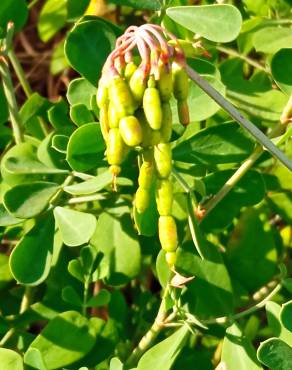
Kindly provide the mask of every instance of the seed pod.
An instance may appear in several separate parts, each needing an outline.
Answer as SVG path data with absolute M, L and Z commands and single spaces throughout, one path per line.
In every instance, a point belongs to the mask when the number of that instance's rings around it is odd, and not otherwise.
M 123 141 L 118 128 L 112 128 L 114 129 L 110 129 L 108 138 L 107 143 L 107 151 L 106 151 L 108 163 L 111 165 L 119 165 L 122 163 L 125 145 Z
M 99 82 L 99 86 L 98 86 L 96 98 L 97 104 L 100 109 L 105 105 L 107 105 L 108 101 L 108 89 L 105 84 L 104 81 L 100 80 Z
M 180 123 L 184 126 L 187 126 L 190 122 L 189 109 L 187 100 L 178 100 L 177 105 L 178 114 Z
M 105 141 L 106 142 L 107 142 L 109 134 L 109 129 L 108 114 L 108 110 L 107 105 L 103 105 L 100 109 L 99 118 L 100 126 L 102 135 Z
M 125 117 L 120 120 L 119 127 L 120 133 L 124 141 L 127 145 L 132 147 L 135 146 L 139 145 L 142 141 L 142 129 L 140 124 L 138 120 L 135 116 L 128 116 L 126 117 Z
M 142 213 L 147 209 L 149 205 L 150 197 L 149 190 L 147 190 L 141 187 L 138 187 L 135 198 L 135 206 L 138 212 L 138 213 Z
M 154 157 L 155 165 L 157 172 L 158 176 L 161 178 L 166 178 L 170 175 L 172 166 L 172 159 L 171 148 L 169 143 L 160 143 L 154 147 Z
M 109 102 L 108 109 L 108 115 L 109 127 L 112 128 L 118 128 L 119 126 L 119 122 L 120 118 L 115 108 L 113 101 L 112 100 Z
M 173 90 L 173 86 L 172 77 L 171 73 L 166 71 L 164 66 L 163 65 L 161 69 L 160 67 L 160 77 L 158 81 L 157 80 L 157 84 L 161 99 L 163 102 L 167 102 L 170 100 Z
M 177 100 L 186 100 L 188 96 L 189 91 L 189 87 L 188 76 L 186 70 L 181 66 L 174 62 L 172 65 L 173 83 L 173 91 L 174 95 Z
M 159 218 L 158 231 L 160 241 L 162 249 L 166 251 L 167 252 L 173 252 L 176 250 L 178 242 L 177 239 L 177 230 L 175 221 L 173 217 L 171 216 L 160 216 Z
M 138 183 L 140 187 L 146 189 L 144 190 L 149 190 L 151 186 L 153 178 L 154 172 L 154 167 L 153 162 L 143 162 L 141 167 L 140 168 L 139 176 L 138 179 Z
M 133 96 L 136 102 L 140 105 L 143 99 L 143 97 L 146 87 L 146 81 L 143 70 L 139 67 L 133 74 L 129 82 L 130 89 Z
M 171 215 L 172 206 L 173 200 L 173 186 L 170 180 L 168 179 L 157 180 L 156 191 L 156 200 L 158 212 L 160 216 L 167 216 Z
M 112 100 L 116 110 L 119 117 L 124 117 L 133 114 L 135 109 L 135 103 L 130 90 L 127 83 L 126 82 L 122 77 L 116 77 L 111 81 L 109 93 L 111 100 Z
M 158 89 L 157 89 L 153 87 L 148 87 L 145 91 L 143 98 L 143 107 L 146 118 L 149 125 L 153 130 L 158 130 L 161 128 L 162 120 L 162 115 L 161 102 Z
M 171 268 L 174 264 L 175 265 L 177 258 L 176 252 L 166 252 L 165 257 L 167 263 Z
M 172 112 L 169 101 L 162 104 L 162 112 L 163 116 L 162 120 L 162 124 L 160 132 L 161 141 L 162 143 L 166 143 L 170 141 L 172 133 Z
M 158 130 L 152 130 L 147 121 L 144 112 L 140 110 L 136 112 L 136 115 L 139 120 L 140 124 L 141 124 L 143 137 L 141 145 L 146 148 L 149 147 L 153 146 L 157 144 L 161 141 L 160 135 L 160 131 Z
M 135 63 L 133 62 L 129 62 L 128 64 L 127 62 L 124 73 L 124 78 L 125 76 L 126 81 L 129 81 L 134 73 L 137 69 L 137 67 Z

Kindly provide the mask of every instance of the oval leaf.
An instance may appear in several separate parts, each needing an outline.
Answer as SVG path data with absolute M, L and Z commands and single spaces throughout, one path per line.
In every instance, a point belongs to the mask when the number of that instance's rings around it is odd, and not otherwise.
M 277 338 L 271 338 L 260 344 L 258 349 L 257 354 L 259 360 L 265 365 L 272 370 L 291 370 L 292 366 L 292 348 L 287 344 L 281 340 Z
M 283 92 L 290 96 L 292 93 L 292 62 L 291 64 L 292 56 L 292 44 L 290 48 L 285 48 L 278 51 L 273 57 L 271 64 L 271 70 L 273 77 L 277 84 Z
M 68 209 L 61 207 L 56 207 L 54 210 L 54 214 L 57 226 L 60 230 L 63 241 L 66 245 L 71 246 L 78 246 L 85 243 L 89 241 L 93 234 L 95 230 L 96 226 L 96 219 L 93 215 L 86 213 Z
M 167 9 L 167 15 L 179 24 L 207 39 L 216 42 L 229 42 L 235 39 L 238 35 L 241 29 L 242 19 L 241 15 L 238 9 L 231 5 L 224 4 L 220 5 L 190 6 L 172 7 Z
M 4 348 L 0 348 L 0 368 L 4 370 L 23 370 L 23 361 L 21 356 L 16 352 L 9 349 Z

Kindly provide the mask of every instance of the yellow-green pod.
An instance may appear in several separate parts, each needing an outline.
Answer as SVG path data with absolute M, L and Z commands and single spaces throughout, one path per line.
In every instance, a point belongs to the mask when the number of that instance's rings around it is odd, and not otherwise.
M 180 123 L 184 126 L 187 126 L 190 122 L 189 109 L 187 100 L 178 100 L 177 105 L 178 114 Z
M 137 69 L 137 65 L 133 62 L 129 62 L 128 64 L 127 62 L 124 73 L 124 78 L 125 76 L 126 81 L 129 81 L 134 73 Z
M 181 66 L 174 62 L 172 65 L 173 86 L 173 91 L 174 95 L 177 100 L 186 100 L 188 96 L 189 90 L 189 85 L 188 76 L 186 70 Z
M 143 107 L 146 118 L 149 125 L 153 130 L 158 130 L 161 128 L 162 120 L 162 110 L 160 97 L 158 89 L 153 87 L 148 87 L 145 91 L 143 98 Z
M 107 160 L 110 165 L 119 165 L 121 164 L 123 160 L 124 150 L 125 145 L 121 136 L 118 128 L 114 128 L 109 130 L 109 133 L 107 143 L 107 148 L 106 152 L 107 156 Z
M 177 258 L 176 252 L 166 252 L 165 257 L 167 264 L 171 267 L 175 265 Z
M 149 205 L 150 197 L 149 190 L 147 190 L 141 187 L 138 187 L 135 198 L 135 206 L 138 212 L 138 213 L 142 213 L 147 209 Z
M 126 117 L 125 117 L 120 120 L 119 127 L 120 133 L 124 141 L 128 146 L 132 147 L 141 144 L 142 140 L 142 129 L 139 120 L 134 116 L 128 116 Z
M 157 181 L 156 190 L 156 201 L 158 212 L 160 216 L 167 216 L 171 215 L 173 199 L 173 186 L 170 180 L 168 179 L 162 179 Z
M 97 91 L 96 98 L 97 104 L 100 109 L 105 105 L 107 105 L 108 101 L 108 89 L 105 85 L 105 83 L 103 83 L 100 79 L 99 85 Z
M 153 162 L 143 162 L 140 168 L 138 180 L 138 183 L 140 187 L 146 189 L 150 189 L 152 183 L 154 172 L 154 167 Z
M 133 74 L 129 82 L 130 89 L 133 96 L 136 102 L 140 105 L 143 99 L 143 97 L 146 87 L 147 84 L 143 74 L 143 72 L 139 67 Z
M 174 218 L 171 216 L 161 216 L 159 217 L 158 230 L 159 238 L 161 245 L 162 249 L 166 251 L 167 252 L 174 252 L 177 248 L 178 241 L 176 224 Z
M 172 134 L 172 112 L 169 101 L 162 104 L 162 110 L 163 116 L 161 129 L 160 130 L 161 142 L 166 143 L 170 141 Z
M 102 135 L 105 141 L 106 142 L 107 142 L 109 134 L 109 128 L 108 113 L 108 109 L 107 105 L 103 105 L 100 109 L 99 118 L 100 126 Z
M 108 115 L 109 127 L 112 128 L 118 128 L 119 126 L 120 117 L 119 116 L 115 108 L 113 101 L 112 100 L 109 102 L 108 109 Z
M 134 114 L 135 109 L 135 103 L 128 85 L 126 81 L 121 77 L 116 77 L 111 81 L 109 93 L 109 98 L 112 100 L 119 117 L 123 117 Z
M 160 77 L 158 81 L 157 80 L 157 85 L 160 95 L 162 101 L 165 102 L 169 101 L 172 95 L 173 89 L 172 75 L 171 73 L 166 71 L 164 66 L 163 66 L 160 71 Z
M 157 173 L 160 178 L 168 178 L 171 172 L 172 164 L 172 157 L 171 148 L 169 143 L 160 143 L 154 147 L 154 160 Z
M 146 119 L 144 112 L 140 110 L 136 112 L 136 113 L 142 128 L 143 137 L 141 145 L 145 148 L 153 146 L 157 144 L 161 141 L 160 136 L 160 131 L 151 129 Z

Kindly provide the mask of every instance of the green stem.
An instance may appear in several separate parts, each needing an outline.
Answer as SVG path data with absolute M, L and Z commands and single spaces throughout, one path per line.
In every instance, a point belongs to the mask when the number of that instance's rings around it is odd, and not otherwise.
M 10 60 L 18 79 L 25 93 L 27 98 L 28 98 L 32 95 L 32 91 L 21 65 L 13 50 L 10 47 L 10 50 L 8 52 L 8 56 Z
M 252 66 L 269 74 L 270 72 L 269 70 L 262 65 L 256 61 L 240 53 L 236 50 L 229 48 L 221 46 L 216 46 L 217 50 L 231 56 L 237 57 L 241 59 Z
M 30 9 L 40 0 L 32 0 L 28 5 L 28 9 Z
M 67 204 L 70 205 L 82 203 L 94 201 L 98 201 L 107 199 L 107 196 L 103 194 L 95 194 L 91 195 L 78 197 L 75 197 L 68 200 Z
M 166 304 L 165 300 L 168 294 L 169 290 L 169 283 L 165 289 L 161 303 L 156 317 L 153 324 L 146 334 L 142 338 L 126 362 L 126 366 L 132 367 L 136 365 L 141 356 L 145 353 L 147 349 L 151 347 L 157 336 L 164 327 L 164 321 L 166 318 L 167 311 L 166 310 Z
M 84 283 L 83 301 L 82 309 L 82 313 L 85 317 L 87 313 L 87 304 L 89 289 L 89 282 L 87 278 Z
M 24 141 L 23 127 L 19 113 L 17 104 L 14 92 L 14 88 L 12 82 L 9 69 L 8 64 L 4 56 L 0 56 L 0 73 L 2 77 L 3 87 L 7 102 L 8 106 L 10 119 L 16 144 L 19 144 Z
M 189 76 L 193 81 L 215 101 L 216 101 L 218 105 L 222 107 L 225 111 L 229 113 L 231 117 L 244 127 L 252 136 L 274 156 L 285 165 L 288 169 L 292 170 L 292 162 L 282 151 L 278 149 L 270 139 L 250 121 L 243 116 L 237 109 L 216 90 L 204 79 L 195 71 L 191 67 L 187 66 L 186 69 Z

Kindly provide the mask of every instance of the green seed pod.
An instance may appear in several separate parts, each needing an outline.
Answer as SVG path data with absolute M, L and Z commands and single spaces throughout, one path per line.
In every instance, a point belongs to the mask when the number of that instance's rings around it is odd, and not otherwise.
M 107 142 L 109 134 L 109 129 L 108 114 L 108 110 L 107 105 L 103 105 L 100 109 L 99 118 L 100 126 L 102 135 L 105 141 Z
M 108 163 L 111 165 L 119 165 L 122 163 L 123 159 L 125 145 L 123 141 L 118 128 L 112 128 L 114 129 L 110 129 L 108 138 L 107 143 L 107 151 L 106 151 Z
M 143 138 L 141 145 L 146 148 L 149 147 L 153 146 L 157 144 L 161 141 L 160 136 L 160 131 L 158 130 L 152 130 L 147 121 L 145 115 L 143 111 L 137 111 L 136 114 L 138 118 L 142 128 Z
M 124 78 L 125 76 L 126 81 L 129 81 L 134 73 L 137 69 L 137 67 L 135 63 L 134 62 L 130 62 L 126 65 L 124 73 Z
M 177 103 L 177 107 L 179 119 L 180 123 L 184 126 L 187 126 L 190 122 L 189 109 L 187 100 L 179 100 Z
M 172 112 L 169 101 L 162 104 L 162 111 L 163 115 L 162 124 L 160 132 L 161 140 L 162 143 L 166 143 L 170 141 L 172 134 Z
M 155 165 L 157 172 L 158 176 L 161 178 L 168 178 L 171 172 L 172 164 L 172 159 L 171 148 L 169 143 L 160 143 L 154 147 L 154 157 Z
M 143 98 L 143 106 L 145 115 L 148 123 L 150 127 L 154 130 L 158 130 L 161 128 L 162 120 L 162 115 L 161 102 L 158 89 L 152 87 L 148 87 L 145 91 Z
M 141 187 L 138 187 L 135 198 L 135 206 L 138 212 L 138 213 L 142 213 L 147 209 L 149 205 L 150 197 L 149 190 L 147 190 Z
M 116 110 L 119 117 L 123 117 L 134 114 L 135 108 L 135 103 L 130 90 L 127 83 L 126 82 L 122 77 L 116 77 L 111 81 L 109 93 L 110 95 L 110 99 L 112 100 Z
M 108 108 L 108 115 L 109 127 L 112 128 L 117 128 L 119 127 L 119 123 L 120 119 L 119 115 L 118 115 L 113 102 L 112 99 L 109 103 Z
M 140 123 L 136 117 L 134 116 L 128 116 L 126 117 L 125 117 L 120 120 L 119 127 L 120 133 L 124 141 L 127 145 L 132 147 L 135 146 L 139 145 L 142 141 L 142 129 Z
M 160 70 L 160 77 L 158 81 L 157 80 L 157 84 L 160 95 L 162 101 L 165 102 L 169 101 L 172 95 L 173 90 L 173 86 L 172 77 L 171 73 L 166 71 L 164 66 L 162 66 L 162 67 Z
M 143 99 L 143 97 L 146 87 L 146 81 L 144 77 L 143 72 L 139 67 L 133 74 L 129 82 L 130 89 L 133 96 L 136 102 L 140 105 Z
M 146 189 L 144 190 L 149 190 L 151 186 L 154 174 L 154 167 L 153 162 L 143 162 L 141 168 L 140 166 L 140 170 L 138 179 L 138 183 L 140 187 Z
M 189 87 L 188 76 L 186 70 L 182 67 L 176 63 L 175 62 L 172 64 L 173 84 L 173 91 L 174 95 L 177 100 L 186 100 L 188 96 L 189 91 Z
M 156 195 L 156 200 L 158 212 L 160 216 L 167 216 L 171 215 L 172 206 L 173 200 L 173 186 L 170 180 L 168 179 L 157 180 Z
M 158 228 L 158 232 L 161 245 L 162 249 L 166 251 L 167 252 L 174 252 L 177 248 L 178 241 L 177 238 L 177 230 L 175 221 L 173 217 L 171 216 L 160 216 L 159 219 Z
M 175 265 L 177 258 L 176 252 L 166 252 L 165 257 L 167 264 L 171 267 Z
M 100 80 L 99 85 L 97 91 L 96 99 L 98 107 L 101 109 L 104 105 L 107 105 L 108 101 L 108 89 L 105 84 L 102 80 Z

